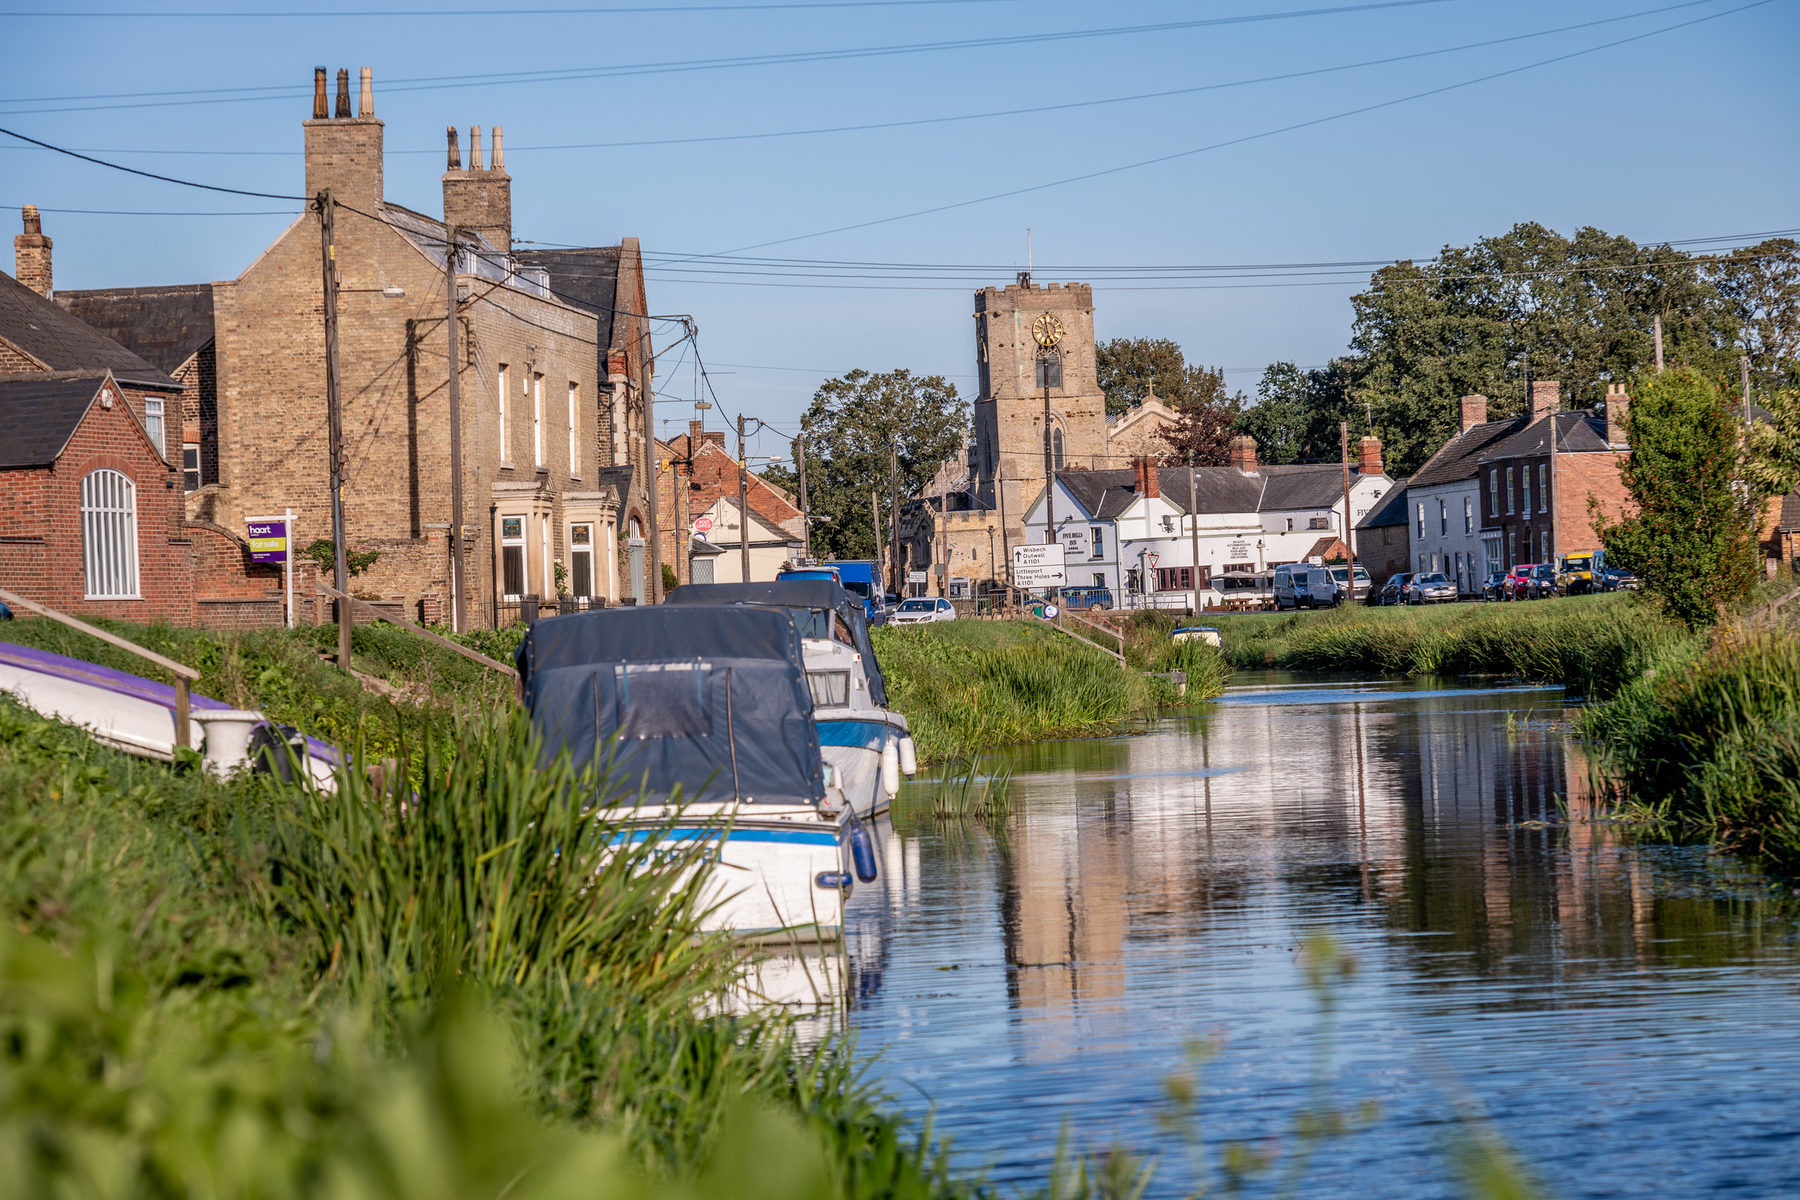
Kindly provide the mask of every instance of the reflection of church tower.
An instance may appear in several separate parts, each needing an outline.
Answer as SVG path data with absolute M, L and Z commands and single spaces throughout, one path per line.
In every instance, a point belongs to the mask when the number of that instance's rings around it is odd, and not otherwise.
M 1027 273 L 1016 286 L 983 289 L 974 296 L 979 392 L 974 408 L 975 445 L 972 461 L 980 503 L 1004 509 L 1010 541 L 1022 540 L 1022 513 L 1042 491 L 1044 480 L 1044 386 L 1049 387 L 1053 448 L 1059 467 L 1106 467 L 1107 442 L 1105 401 L 1097 382 L 1091 286 L 1084 284 L 1033 286 Z M 1049 349 L 1039 343 L 1044 339 L 1055 342 Z

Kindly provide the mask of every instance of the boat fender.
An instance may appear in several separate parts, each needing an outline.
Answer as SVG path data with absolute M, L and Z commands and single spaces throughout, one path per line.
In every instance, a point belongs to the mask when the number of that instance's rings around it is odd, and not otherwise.
M 879 876 L 873 836 L 860 818 L 853 815 L 849 827 L 850 845 L 856 876 L 862 883 L 874 883 Z
M 901 761 L 896 739 L 890 738 L 885 739 L 881 755 L 882 785 L 885 792 L 890 799 L 896 796 L 899 790 L 901 779 Z
M 916 746 L 909 734 L 901 737 L 899 744 L 899 761 L 902 774 L 909 777 L 915 774 L 917 770 L 917 763 Z
M 847 894 L 853 890 L 853 881 L 851 875 L 846 872 L 820 872 L 815 879 L 816 884 L 820 889 L 835 890 L 842 890 Z

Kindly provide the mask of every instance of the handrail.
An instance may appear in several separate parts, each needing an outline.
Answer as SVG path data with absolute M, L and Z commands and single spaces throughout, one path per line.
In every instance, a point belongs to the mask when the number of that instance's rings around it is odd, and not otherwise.
M 200 679 L 199 671 L 141 647 L 123 638 L 7 590 L 0 588 L 0 602 L 27 610 L 85 633 L 115 647 L 139 656 L 168 671 L 176 677 L 175 739 L 177 747 L 188 748 L 190 729 L 190 684 Z
M 354 609 L 359 607 L 374 617 L 405 628 L 466 658 L 511 676 L 516 680 L 520 677 L 516 669 L 472 650 L 417 623 L 409 621 L 394 621 L 391 615 L 371 604 L 321 582 L 315 582 L 318 594 L 347 601 Z M 339 664 L 348 669 L 350 664 Z

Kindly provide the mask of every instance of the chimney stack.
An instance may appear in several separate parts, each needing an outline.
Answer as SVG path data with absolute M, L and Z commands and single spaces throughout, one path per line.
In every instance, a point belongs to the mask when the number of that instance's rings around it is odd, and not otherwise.
M 1255 439 L 1247 435 L 1239 435 L 1232 438 L 1229 443 L 1230 465 L 1245 475 L 1258 475 L 1257 447 Z
M 325 68 L 316 69 L 312 119 L 303 123 L 305 154 L 305 185 L 309 197 L 329 187 L 338 201 L 370 213 L 383 202 L 383 122 L 373 115 L 372 72 L 368 67 L 361 70 L 362 115 L 352 116 L 348 68 L 338 71 L 335 116 L 327 117 L 325 102 Z
M 480 126 L 472 126 L 470 133 L 470 159 L 467 169 L 459 168 L 453 156 L 442 179 L 444 220 L 448 223 L 479 234 L 504 255 L 512 254 L 510 177 L 504 169 L 503 133 L 499 126 L 493 127 L 493 167 L 484 168 Z
M 688 452 L 690 457 L 704 438 L 704 421 L 699 419 L 689 419 L 689 445 Z
M 14 237 L 15 257 L 15 277 L 17 281 L 45 298 L 50 298 L 53 293 L 52 258 L 52 240 L 42 234 L 39 210 L 35 205 L 26 205 L 22 207 L 23 233 Z
M 1152 457 L 1139 455 L 1133 458 L 1134 472 L 1134 493 L 1150 498 L 1160 497 L 1160 479 L 1156 462 Z
M 1629 441 L 1628 422 L 1630 399 L 1623 384 L 1609 384 L 1605 401 L 1605 437 L 1609 446 L 1620 448 L 1627 446 Z
M 1560 411 L 1560 383 L 1556 381 L 1541 381 L 1531 383 L 1530 414 L 1533 422 Z
M 1488 398 L 1484 395 L 1474 394 L 1461 397 L 1460 404 L 1460 420 L 1461 432 L 1466 433 L 1474 427 L 1487 422 Z
M 1361 437 L 1359 444 L 1359 456 L 1358 473 L 1364 476 L 1376 476 L 1384 473 L 1383 444 L 1379 438 L 1371 434 Z

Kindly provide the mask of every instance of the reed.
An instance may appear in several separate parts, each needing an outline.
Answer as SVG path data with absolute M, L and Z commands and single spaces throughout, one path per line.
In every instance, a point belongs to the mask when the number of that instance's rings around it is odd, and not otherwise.
M 1012 814 L 1010 790 L 1012 771 L 1010 766 L 997 767 L 984 775 L 979 757 L 970 757 L 947 765 L 936 779 L 931 808 L 932 815 L 939 820 L 976 820 L 986 823 L 1004 823 Z

